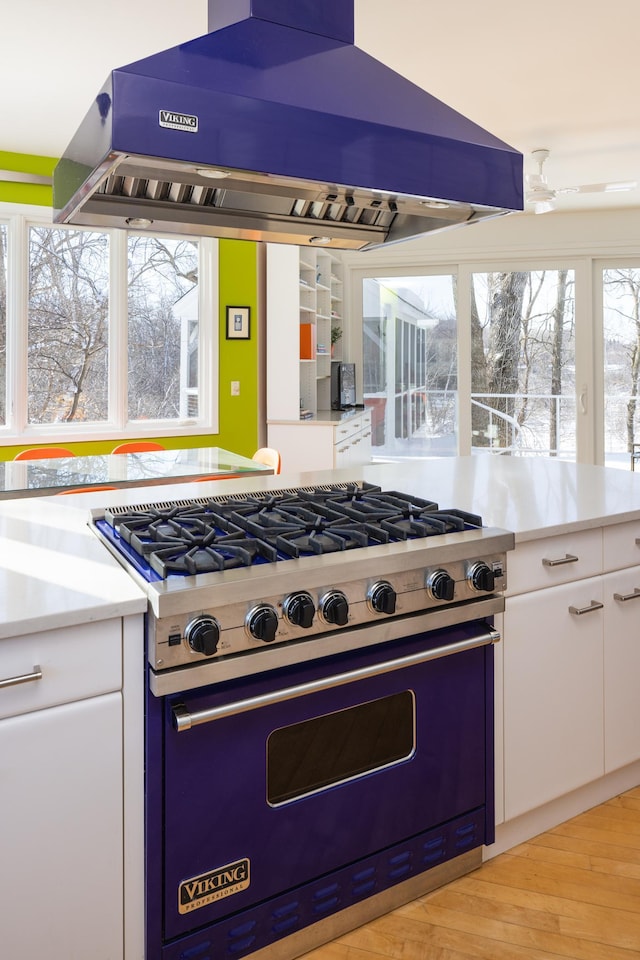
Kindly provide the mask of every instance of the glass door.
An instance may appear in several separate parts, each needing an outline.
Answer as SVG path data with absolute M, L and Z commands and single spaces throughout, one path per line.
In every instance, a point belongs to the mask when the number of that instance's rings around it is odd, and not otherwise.
M 455 456 L 457 452 L 457 319 L 454 274 L 363 278 L 363 304 L 363 397 L 365 405 L 372 410 L 372 456 L 390 460 L 429 456 Z
M 627 264 L 602 266 L 601 273 L 602 317 L 602 350 L 604 465 L 624 469 L 638 469 L 640 451 L 640 265 Z

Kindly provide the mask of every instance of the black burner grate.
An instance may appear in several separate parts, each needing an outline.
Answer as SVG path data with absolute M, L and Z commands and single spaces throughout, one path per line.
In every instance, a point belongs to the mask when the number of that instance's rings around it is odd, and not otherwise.
M 162 578 L 174 575 L 190 575 L 288 559 L 332 553 L 386 543 L 459 532 L 483 526 L 480 516 L 458 510 L 440 510 L 435 502 L 395 491 L 383 491 L 375 485 L 354 483 L 269 491 L 257 494 L 216 497 L 105 511 L 105 522 L 113 541 L 127 544 L 127 550 Z

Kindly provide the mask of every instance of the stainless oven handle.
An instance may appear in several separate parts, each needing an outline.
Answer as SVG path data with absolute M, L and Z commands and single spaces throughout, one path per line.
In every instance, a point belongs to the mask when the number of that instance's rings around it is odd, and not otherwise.
M 13 686 L 42 679 L 43 674 L 39 665 L 35 665 L 32 673 L 8 678 L 4 679 L 0 679 L 0 689 L 6 687 Z
M 176 704 L 172 709 L 175 729 L 179 732 L 183 732 L 197 725 L 245 712 L 363 679 L 369 678 L 402 668 L 445 657 L 498 642 L 501 634 L 489 627 L 487 631 L 469 639 L 396 659 L 371 665 L 341 674 L 333 675 L 296 686 L 240 701 L 192 713 L 183 704 Z

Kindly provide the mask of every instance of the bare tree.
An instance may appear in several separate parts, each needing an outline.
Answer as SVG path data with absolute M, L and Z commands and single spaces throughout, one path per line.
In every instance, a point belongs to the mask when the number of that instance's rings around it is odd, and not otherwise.
M 28 351 L 29 421 L 39 423 L 60 421 L 106 419 L 106 380 L 103 369 L 107 361 L 108 335 L 108 292 L 107 237 L 88 232 L 33 228 L 31 232 Z
M 518 391 L 520 350 L 524 293 L 530 275 L 526 272 L 512 272 L 489 275 L 488 317 L 487 392 L 493 395 L 492 408 L 505 415 L 494 419 L 495 440 L 500 448 L 508 449 L 510 445 L 509 418 L 514 418 L 515 408 L 514 396 Z
M 568 271 L 564 269 L 558 271 L 558 277 L 556 301 L 552 316 L 553 329 L 552 342 L 550 392 L 551 396 L 550 407 L 549 435 L 550 455 L 557 456 L 559 440 L 558 432 L 559 418 L 559 411 L 558 407 L 562 390 L 562 375 L 564 360 L 565 315 L 567 300 Z
M 108 236 L 88 231 L 76 231 L 33 227 L 30 234 L 30 268 L 28 354 L 29 422 L 41 423 L 77 420 L 106 421 L 108 414 L 109 292 Z M 128 327 L 129 379 L 129 411 L 132 418 L 174 418 L 180 415 L 180 322 L 173 312 L 174 305 L 197 281 L 197 243 L 186 240 L 167 240 L 150 236 L 129 238 L 129 304 Z
M 626 436 L 628 452 L 632 453 L 635 441 L 635 422 L 637 410 L 640 369 L 640 276 L 634 267 L 606 271 L 606 281 L 609 289 L 618 293 L 621 306 L 616 312 L 631 324 L 633 336 L 626 349 L 628 360 L 628 399 L 626 407 Z
M 487 358 L 484 345 L 484 328 L 481 321 L 477 303 L 475 282 L 471 282 L 471 313 L 470 317 L 471 327 L 471 381 L 473 393 L 486 394 L 489 388 L 489 376 Z M 471 414 L 473 446 L 486 446 L 490 443 L 488 434 L 489 412 L 482 407 L 472 404 Z
M 531 379 L 536 359 L 538 339 L 534 333 L 534 323 L 535 319 L 534 308 L 544 284 L 546 275 L 544 271 L 537 274 L 529 275 L 528 284 L 528 296 L 522 308 L 522 321 L 521 342 L 522 376 L 519 386 L 520 399 L 516 412 L 516 419 L 520 426 L 526 423 L 530 406 L 530 400 L 529 395 Z

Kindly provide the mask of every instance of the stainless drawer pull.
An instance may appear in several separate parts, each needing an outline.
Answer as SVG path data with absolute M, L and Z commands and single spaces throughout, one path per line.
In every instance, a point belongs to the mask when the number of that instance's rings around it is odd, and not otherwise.
M 486 632 L 482 632 L 475 636 L 444 646 L 356 669 L 346 673 L 330 676 L 240 701 L 191 713 L 183 704 L 177 704 L 172 707 L 174 727 L 179 732 L 187 731 L 194 726 L 306 695 L 367 678 L 376 676 L 406 667 L 442 658 L 499 642 L 501 634 L 489 627 Z
M 0 679 L 0 688 L 9 687 L 41 679 L 43 675 L 39 665 L 34 665 L 33 672 L 29 674 L 3 679 Z
M 633 599 L 640 598 L 640 588 L 634 588 L 633 592 L 628 594 L 624 594 L 614 593 L 614 599 L 621 602 L 625 602 Z
M 549 567 L 553 567 L 570 563 L 576 562 L 580 559 L 577 556 L 566 554 L 564 558 L 552 559 L 542 558 L 542 564 Z
M 580 615 L 595 611 L 603 608 L 604 604 L 600 602 L 592 600 L 589 606 L 579 608 L 574 606 L 569 606 L 569 612 L 574 615 Z

